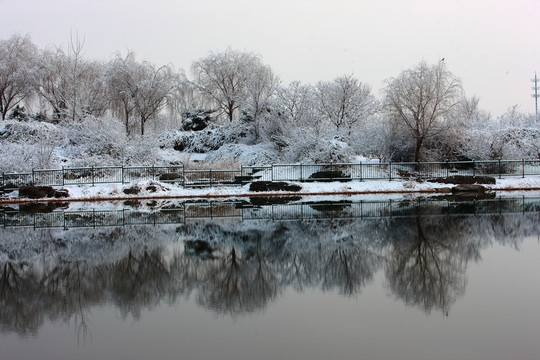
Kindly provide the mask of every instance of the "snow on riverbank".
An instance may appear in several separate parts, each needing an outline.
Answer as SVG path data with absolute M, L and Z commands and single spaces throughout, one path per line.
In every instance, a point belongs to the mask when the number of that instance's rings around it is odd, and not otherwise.
M 295 183 L 303 188 L 298 192 L 285 192 L 281 191 L 263 192 L 254 192 L 249 190 L 249 185 L 205 188 L 186 188 L 182 186 L 152 181 L 147 181 L 134 184 L 111 184 L 67 186 L 69 198 L 60 200 L 83 201 L 116 200 L 144 198 L 225 198 L 281 195 L 324 196 L 339 195 L 340 197 L 356 195 L 393 194 L 399 195 L 421 193 L 446 193 L 452 185 L 435 183 L 398 180 L 394 181 L 378 180 L 376 181 L 323 182 L 301 182 Z M 530 176 L 525 178 L 520 177 L 497 179 L 497 184 L 484 186 L 495 191 L 530 190 L 540 193 L 540 176 Z M 8 194 L 3 202 L 12 202 L 18 200 L 18 191 Z M 139 189 L 135 194 L 127 194 L 123 191 L 135 186 Z

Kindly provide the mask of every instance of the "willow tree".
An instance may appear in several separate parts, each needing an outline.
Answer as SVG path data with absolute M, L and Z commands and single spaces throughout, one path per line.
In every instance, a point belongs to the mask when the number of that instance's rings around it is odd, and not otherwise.
M 247 110 L 254 118 L 261 111 L 265 103 L 273 93 L 279 81 L 269 66 L 263 64 L 259 56 L 253 53 L 234 50 L 229 48 L 223 52 L 213 53 L 192 63 L 192 71 L 194 78 L 193 84 L 202 94 L 214 103 L 221 113 L 225 115 L 228 120 L 232 122 L 236 115 L 242 110 Z
M 34 74 L 34 62 L 36 57 L 37 49 L 28 36 L 23 37 L 18 35 L 13 35 L 9 40 L 0 40 L 0 116 L 2 120 L 5 120 L 8 112 L 29 97 L 33 90 Z
M 443 59 L 436 64 L 430 65 L 423 61 L 414 67 L 403 71 L 398 77 L 387 79 L 387 84 L 383 91 L 384 95 L 383 109 L 386 116 L 394 123 L 404 125 L 408 130 L 414 141 L 414 162 L 419 161 L 423 156 L 423 147 L 429 138 L 440 135 L 452 127 L 451 118 L 452 110 L 459 105 L 462 98 L 462 88 L 460 80 L 447 69 Z
M 149 119 L 155 119 L 166 106 L 172 97 L 179 80 L 179 74 L 174 72 L 172 66 L 166 65 L 157 68 L 147 61 L 137 62 L 133 52 L 129 52 L 124 59 L 119 53 L 108 65 L 105 78 L 109 95 L 113 106 L 113 110 L 120 114 L 124 119 L 126 134 L 130 135 L 132 117 L 138 118 L 141 136 L 145 134 L 145 125 Z

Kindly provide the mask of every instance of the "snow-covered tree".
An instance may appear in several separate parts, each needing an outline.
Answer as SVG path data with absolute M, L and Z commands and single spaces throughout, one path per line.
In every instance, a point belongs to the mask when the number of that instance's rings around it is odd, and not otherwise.
M 183 72 L 179 72 L 177 81 L 173 88 L 170 96 L 167 100 L 167 105 L 171 118 L 177 119 L 181 119 L 183 127 L 185 118 L 184 114 L 188 112 L 199 111 L 203 109 L 211 113 L 215 112 L 213 103 L 200 94 L 192 83 L 188 80 Z
M 500 115 L 493 122 L 490 118 L 490 115 L 479 109 L 475 109 L 470 117 L 471 121 L 468 124 L 460 123 L 461 130 L 460 151 L 466 158 L 475 160 L 520 159 L 536 159 L 540 158 L 540 126 L 535 120 L 535 115 L 529 115 L 519 112 L 519 106 L 515 105 L 508 108 L 506 112 Z M 461 111 L 457 113 L 466 114 Z
M 35 62 L 37 51 L 36 47 L 28 36 L 23 37 L 19 35 L 15 35 L 7 40 L 0 40 L 0 114 L 3 120 L 5 120 L 8 112 L 27 98 L 32 92 L 35 73 Z
M 97 61 L 88 61 L 82 57 L 82 43 L 70 44 L 68 54 L 59 48 L 54 51 L 46 50 L 42 51 L 39 57 L 39 63 L 38 78 L 36 84 L 37 93 L 52 110 L 55 118 L 61 120 L 77 121 L 89 115 L 96 116 L 103 116 L 108 108 L 108 101 L 103 80 L 104 70 L 103 64 Z
M 452 110 L 459 105 L 462 98 L 462 89 L 460 80 L 447 69 L 442 59 L 436 65 L 430 65 L 423 61 L 414 67 L 403 71 L 398 77 L 388 79 L 384 92 L 385 97 L 383 107 L 385 114 L 390 122 L 403 125 L 408 131 L 414 143 L 414 162 L 423 159 L 423 149 L 427 140 L 442 133 L 451 127 L 449 120 Z
M 331 82 L 319 82 L 316 87 L 315 95 L 317 100 L 316 107 L 322 118 L 335 126 L 338 131 L 344 128 L 348 130 L 349 136 L 353 127 L 377 112 L 378 108 L 378 100 L 372 95 L 370 86 L 362 83 L 357 79 L 351 75 L 339 76 Z
M 215 102 L 216 106 L 226 117 L 229 121 L 233 121 L 243 107 L 248 106 L 260 108 L 261 102 L 271 93 L 277 82 L 276 78 L 269 67 L 263 64 L 259 56 L 252 53 L 228 49 L 223 52 L 213 53 L 192 63 L 192 70 L 194 77 L 193 83 L 203 95 Z
M 41 51 L 38 63 L 39 67 L 38 78 L 36 84 L 36 90 L 41 100 L 52 109 L 53 114 L 56 119 L 67 117 L 67 103 L 69 87 L 68 82 L 68 78 L 65 72 L 67 59 L 63 51 L 57 49 L 56 51 L 46 50 Z
M 509 107 L 506 112 L 500 115 L 497 119 L 500 124 L 504 126 L 521 126 L 526 122 L 527 116 L 523 113 L 519 111 L 519 104 L 515 104 Z
M 479 127 L 486 126 L 491 120 L 491 115 L 487 112 L 479 107 L 479 103 L 480 99 L 476 95 L 469 98 L 464 96 L 456 107 L 453 115 L 456 119 L 456 125 L 467 127 Z
M 277 87 L 275 105 L 277 110 L 290 127 L 301 127 L 307 124 L 312 117 L 313 113 L 314 97 L 313 99 L 314 90 L 312 86 L 303 84 L 298 81 L 294 81 L 286 87 Z
M 492 126 L 491 115 L 479 107 L 480 99 L 476 96 L 468 97 L 464 96 L 459 103 L 453 110 L 450 116 L 453 126 L 449 128 L 445 134 L 430 145 L 437 148 L 430 151 L 438 151 L 440 155 L 439 159 L 451 160 L 489 159 L 483 144 L 486 137 L 486 133 Z
M 166 107 L 167 100 L 171 98 L 174 91 L 177 86 L 179 77 L 174 71 L 171 66 L 164 66 L 157 68 L 147 61 L 137 62 L 133 52 L 129 52 L 124 59 L 119 54 L 108 65 L 106 73 L 106 80 L 108 92 L 111 98 L 115 112 L 123 117 L 126 133 L 130 135 L 131 123 L 131 119 L 136 116 L 138 118 L 141 134 L 144 135 L 145 125 L 148 120 L 154 118 Z
M 124 123 L 126 134 L 130 136 L 130 120 L 135 109 L 134 100 L 132 94 L 135 90 L 136 85 L 135 70 L 137 65 L 134 53 L 130 51 L 124 59 L 120 54 L 116 55 L 114 59 L 110 61 L 107 67 L 105 78 L 106 79 L 107 93 L 111 100 L 111 107 L 115 115 L 121 117 Z
M 270 105 L 270 101 L 275 94 L 276 89 L 279 83 L 279 78 L 275 75 L 270 67 L 262 64 L 254 64 L 250 75 L 247 79 L 246 86 L 247 96 L 243 103 L 243 109 L 250 113 L 256 123 L 260 115 L 268 109 Z
M 140 80 L 137 85 L 133 94 L 135 109 L 140 121 L 141 135 L 144 135 L 145 128 L 145 124 L 148 120 L 156 117 L 165 106 L 167 99 L 171 94 L 176 82 L 177 78 L 171 66 L 163 66 L 156 68 L 148 62 L 143 62 L 139 69 L 140 73 Z

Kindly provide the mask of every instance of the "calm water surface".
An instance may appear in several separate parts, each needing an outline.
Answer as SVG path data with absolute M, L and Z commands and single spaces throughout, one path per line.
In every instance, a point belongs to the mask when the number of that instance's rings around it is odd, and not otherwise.
M 346 218 L 299 220 L 265 220 L 239 221 L 235 219 L 195 221 L 174 225 L 65 229 L 0 228 L 0 343 L 1 359 L 382 359 L 538 359 L 540 354 L 540 287 L 537 280 L 540 273 L 540 214 L 535 211 L 515 214 L 389 217 L 364 219 Z M 334 213 L 343 205 L 311 208 Z

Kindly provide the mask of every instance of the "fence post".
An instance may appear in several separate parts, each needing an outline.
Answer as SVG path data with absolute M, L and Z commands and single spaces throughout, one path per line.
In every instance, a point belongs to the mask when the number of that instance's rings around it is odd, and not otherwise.
M 33 168 L 32 171 L 32 186 L 35 186 L 35 173 Z
M 523 158 L 522 159 L 522 175 L 523 179 L 525 175 L 525 162 Z
M 65 184 L 65 175 L 64 166 L 62 166 L 62 186 L 66 185 Z
M 96 185 L 95 184 L 95 176 L 94 171 L 94 167 L 92 164 L 91 170 L 92 182 L 92 186 Z
M 476 176 L 476 165 L 475 165 L 476 163 L 473 159 L 473 177 Z
M 272 162 L 271 167 L 271 182 L 275 181 L 274 180 L 274 175 L 273 177 L 274 173 L 274 165 Z
M 152 166 L 152 179 L 154 182 L 155 178 L 155 169 L 153 164 Z
M 392 168 L 391 164 L 392 165 L 391 161 L 389 161 L 389 181 L 392 181 Z
M 209 187 L 212 187 L 212 169 L 210 169 L 209 172 Z
M 182 164 L 181 169 L 181 182 L 182 186 L 185 186 L 185 171 L 184 171 L 185 169 L 184 164 Z
M 501 179 L 502 173 L 501 160 L 499 157 L 498 162 L 498 167 L 499 179 Z

